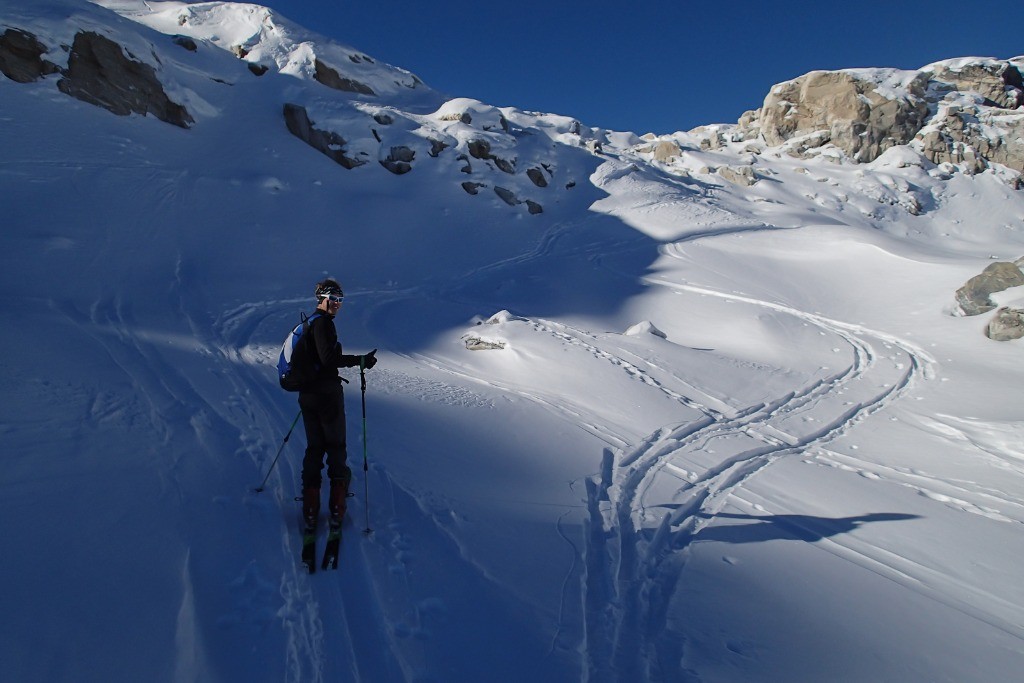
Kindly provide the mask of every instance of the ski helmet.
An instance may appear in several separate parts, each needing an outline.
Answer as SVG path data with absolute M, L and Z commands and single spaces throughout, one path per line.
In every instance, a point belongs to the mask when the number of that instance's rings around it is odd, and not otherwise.
M 343 296 L 343 291 L 339 283 L 335 280 L 331 278 L 327 278 L 317 283 L 315 287 L 315 295 L 318 301 L 332 294 L 339 296 Z

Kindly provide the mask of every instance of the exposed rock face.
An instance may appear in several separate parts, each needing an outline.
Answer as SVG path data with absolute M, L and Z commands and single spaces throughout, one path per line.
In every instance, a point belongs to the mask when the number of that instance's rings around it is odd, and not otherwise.
M 769 145 L 779 145 L 794 137 L 823 132 L 828 136 L 819 136 L 815 144 L 833 143 L 852 158 L 862 162 L 872 161 L 889 148 L 910 142 L 924 125 L 929 110 L 923 97 L 928 76 L 921 74 L 907 85 L 908 97 L 891 97 L 881 93 L 876 83 L 860 78 L 849 72 L 830 72 L 816 71 L 789 82 L 774 87 L 764 102 L 759 120 L 760 130 Z
M 1024 118 L 1017 109 L 1024 105 L 1024 77 L 1015 62 L 986 59 L 944 61 L 915 72 L 852 71 L 814 72 L 774 87 L 759 110 L 745 113 L 737 125 L 740 139 L 752 139 L 760 135 L 768 145 L 788 145 L 790 154 L 808 156 L 824 145 L 832 144 L 854 161 L 871 162 L 891 147 L 915 142 L 922 154 L 935 164 L 953 163 L 966 173 L 978 173 L 994 162 L 1024 173 Z
M 495 186 L 494 191 L 502 200 L 511 206 L 515 206 L 520 203 L 514 192 L 506 188 Z
M 78 99 L 104 108 L 118 115 L 141 114 L 152 114 L 161 120 L 185 128 L 189 127 L 194 121 L 185 108 L 169 99 L 150 65 L 128 58 L 120 45 L 97 33 L 81 32 L 76 34 L 69 58 L 67 71 L 57 85 L 61 91 Z
M 998 262 L 991 264 L 979 275 L 972 278 L 956 292 L 956 300 L 963 313 L 969 316 L 976 315 L 993 310 L 997 306 L 988 298 L 992 294 L 1013 287 L 1024 285 L 1024 274 L 1018 266 L 1009 262 Z
M 968 171 L 976 173 L 985 170 L 988 160 L 1024 173 L 1024 116 L 974 105 L 966 107 L 950 106 L 943 109 L 944 115 L 938 117 L 928 131 L 919 136 L 925 157 L 937 164 L 946 162 L 966 166 Z
M 345 152 L 346 141 L 335 132 L 316 129 L 305 108 L 297 104 L 285 103 L 284 108 L 284 115 L 287 127 L 291 133 L 327 156 L 346 169 L 352 169 L 362 165 L 367 162 L 348 157 Z
M 315 80 L 327 86 L 337 90 L 373 96 L 376 93 L 368 86 L 352 79 L 341 76 L 337 71 L 318 59 L 316 59 L 314 63 L 315 70 L 314 75 Z
M 449 145 L 444 141 L 433 138 L 428 138 L 431 148 L 428 153 L 430 156 L 435 158 L 439 156 Z
M 477 159 L 493 161 L 496 167 L 506 173 L 515 174 L 515 160 L 507 160 L 497 156 L 492 153 L 490 143 L 482 139 L 475 139 L 468 142 L 467 146 L 470 156 Z
M 467 349 L 471 351 L 504 350 L 506 346 L 505 342 L 499 341 L 486 340 L 473 336 L 468 336 L 463 339 Z
M 730 166 L 723 166 L 717 169 L 717 173 L 723 178 L 737 185 L 744 186 L 750 186 L 757 182 L 758 179 L 753 168 L 749 165 L 736 167 Z
M 1010 341 L 1024 337 L 1024 309 L 1003 307 L 997 310 L 995 317 L 989 323 L 986 329 L 986 336 L 996 341 Z
M 33 34 L 16 29 L 7 29 L 0 37 L 0 71 L 8 78 L 19 83 L 27 83 L 35 81 L 46 75 L 58 73 L 60 69 L 57 65 L 41 58 L 47 51 L 47 47 L 38 40 Z
M 947 66 L 940 66 L 933 73 L 934 80 L 950 84 L 955 90 L 963 92 L 971 91 L 976 92 L 986 99 L 985 104 L 1005 109 L 1015 109 L 1024 104 L 1024 78 L 1015 66 L 1007 62 L 980 62 L 967 64 L 957 69 Z
M 541 169 L 534 167 L 527 169 L 526 174 L 533 184 L 541 188 L 547 187 L 548 183 Z
M 192 38 L 187 36 L 174 36 L 172 39 L 173 43 L 191 52 L 197 52 L 198 46 Z
M 412 162 L 415 157 L 415 151 L 405 146 L 392 146 L 388 155 L 383 159 L 380 162 L 386 169 L 397 175 L 401 175 L 407 173 L 412 170 Z
M 532 200 L 520 200 L 513 191 L 503 187 L 495 186 L 494 191 L 505 203 L 511 206 L 515 206 L 525 203 L 529 213 L 534 215 L 543 213 L 543 209 L 542 205 Z M 476 194 L 466 187 L 467 183 L 463 183 L 463 188 L 472 194 Z

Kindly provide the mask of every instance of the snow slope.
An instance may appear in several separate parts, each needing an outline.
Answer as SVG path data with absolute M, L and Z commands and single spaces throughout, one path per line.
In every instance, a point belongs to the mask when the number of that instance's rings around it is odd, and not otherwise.
M 868 166 L 797 159 L 767 150 L 755 160 L 763 179 L 749 188 L 730 184 L 707 169 L 751 162 L 742 142 L 703 152 L 695 133 L 674 136 L 684 150 L 673 162 L 656 162 L 635 135 L 582 126 L 564 117 L 448 100 L 393 66 L 352 61 L 383 94 L 373 98 L 325 89 L 296 56 L 354 54 L 251 4 L 189 4 L 190 22 L 176 24 L 185 3 L 0 0 L 0 26 L 31 30 L 49 46 L 68 45 L 77 29 L 99 30 L 158 68 L 162 83 L 197 119 L 187 131 L 146 116 L 119 117 L 59 93 L 54 76 L 27 85 L 0 78 L 2 293 L 0 553 L 0 673 L 14 681 L 524 681 L 1013 681 L 1023 665 L 1024 468 L 1021 343 L 986 340 L 981 319 L 952 316 L 954 290 L 990 262 L 1024 256 L 1024 197 L 997 174 L 939 173 L 910 149 L 896 148 Z M 273 379 L 277 348 L 325 273 L 347 287 L 338 329 L 349 353 L 379 348 L 380 364 L 367 374 L 366 475 L 357 374 L 347 389 L 354 490 L 339 571 L 306 576 L 298 566 L 297 503 L 302 429 L 282 443 L 298 409 Z M 351 149 L 377 161 L 365 118 L 386 111 L 396 123 L 379 134 L 416 149 L 442 138 L 452 149 L 397 176 L 375 162 L 346 171 L 289 134 L 280 115 L 283 102 L 301 102 L 321 120 L 354 130 Z M 468 195 L 456 152 L 482 135 L 519 165 L 549 164 L 547 189 L 475 159 L 473 176 L 545 205 L 537 216 L 486 191 Z M 226 48 L 245 43 L 249 59 L 277 67 L 258 78 Z M 186 52 L 160 31 L 199 38 L 198 51 Z M 283 443 L 284 453 L 263 494 L 254 492 Z M 451 110 L 473 112 L 475 124 L 451 119 Z M 504 348 L 471 352 L 473 339 Z

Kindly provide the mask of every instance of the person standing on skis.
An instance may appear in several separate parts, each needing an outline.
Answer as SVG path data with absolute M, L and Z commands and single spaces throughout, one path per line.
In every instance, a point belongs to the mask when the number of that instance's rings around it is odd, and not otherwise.
M 337 335 L 334 319 L 340 309 L 344 297 L 342 289 L 336 280 L 328 278 L 315 285 L 317 309 L 310 318 L 305 349 L 312 362 L 312 378 L 300 389 L 298 399 L 307 440 L 302 470 L 303 504 L 303 519 L 308 531 L 315 529 L 320 511 L 322 475 L 325 455 L 330 486 L 328 500 L 331 528 L 340 527 L 346 508 L 351 475 L 347 462 L 346 422 L 342 381 L 336 369 L 344 367 L 372 368 L 376 363 L 375 350 L 365 355 L 344 354 Z

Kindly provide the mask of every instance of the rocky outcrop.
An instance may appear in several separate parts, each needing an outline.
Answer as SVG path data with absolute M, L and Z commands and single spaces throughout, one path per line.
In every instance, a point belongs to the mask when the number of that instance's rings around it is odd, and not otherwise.
M 548 183 L 541 168 L 532 167 L 532 168 L 527 169 L 526 173 L 531 182 L 538 187 L 543 188 L 547 187 Z
M 503 187 L 495 186 L 494 191 L 504 202 L 511 206 L 515 206 L 520 203 L 520 202 L 513 191 Z
M 304 107 L 287 102 L 284 106 L 284 117 L 288 130 L 294 135 L 327 156 L 346 169 L 353 169 L 367 162 L 347 156 L 345 149 L 347 142 L 335 132 L 317 129 Z
M 31 82 L 50 74 L 61 73 L 57 86 L 63 93 L 123 116 L 131 114 L 152 115 L 163 121 L 185 128 L 195 122 L 185 107 L 170 100 L 157 76 L 154 67 L 127 56 L 121 45 L 98 33 L 82 31 L 76 34 L 68 58 L 67 68 L 63 69 L 42 57 L 48 52 L 48 48 L 31 33 L 16 29 L 7 29 L 0 37 L 0 72 L 12 80 L 21 83 Z
M 717 172 L 719 176 L 732 183 L 741 186 L 750 186 L 756 183 L 758 178 L 752 166 L 746 165 L 744 166 L 723 166 L 718 168 Z
M 467 350 L 474 351 L 501 350 L 506 348 L 505 342 L 496 340 L 486 340 L 476 336 L 467 336 L 463 338 Z
M 529 213 L 534 215 L 543 213 L 543 206 L 532 200 L 520 200 L 512 190 L 499 186 L 495 186 L 494 191 L 505 203 L 511 206 L 515 206 L 526 203 Z M 470 191 L 463 182 L 463 188 L 472 194 L 477 194 Z
M 636 148 L 636 152 L 643 153 L 652 154 L 654 160 L 663 163 L 668 163 L 677 158 L 681 155 L 682 151 L 678 143 L 673 140 L 662 140 L 652 139 L 649 144 L 642 145 Z M 644 139 L 650 139 L 646 135 Z
M 918 136 L 924 156 L 934 163 L 950 163 L 964 166 L 968 172 L 975 173 L 983 171 L 990 162 L 998 163 L 1020 172 L 1024 172 L 1024 117 L 1017 113 L 1008 113 L 977 105 L 960 106 L 951 105 L 943 108 L 927 131 Z
M 151 65 L 127 57 L 119 44 L 99 34 L 91 32 L 81 32 L 75 36 L 64 77 L 56 84 L 62 92 L 78 99 L 104 108 L 118 115 L 140 114 L 145 115 L 151 114 L 161 120 L 187 129 L 194 121 L 183 105 L 172 102 L 166 94 Z
M 405 146 L 393 146 L 386 157 L 380 160 L 381 165 L 391 172 L 397 175 L 401 175 L 407 173 L 412 170 L 412 162 L 415 157 L 415 151 Z
M 905 86 L 906 96 L 890 95 L 881 91 L 876 83 L 845 71 L 816 71 L 786 83 L 775 86 L 765 100 L 758 121 L 761 133 L 769 145 L 780 145 L 793 138 L 815 134 L 814 147 L 830 142 L 843 150 L 849 157 L 862 162 L 872 161 L 889 148 L 910 142 L 922 128 L 928 115 L 928 107 L 924 99 L 927 76 L 921 73 Z
M 506 173 L 511 174 L 515 174 L 515 159 L 509 160 L 501 158 L 492 153 L 491 146 L 487 140 L 481 139 L 475 139 L 468 141 L 467 146 L 468 152 L 473 158 L 492 161 L 498 169 Z
M 369 86 L 353 79 L 341 76 L 337 71 L 317 58 L 314 63 L 314 79 L 322 84 L 334 89 L 341 91 L 374 96 L 376 93 Z
M 1013 287 L 1024 285 L 1024 274 L 1018 266 L 1010 262 L 997 262 L 991 264 L 980 274 L 972 278 L 956 292 L 956 300 L 963 314 L 969 316 L 976 315 L 993 310 L 997 306 L 989 299 L 990 295 Z
M 986 336 L 995 341 L 1010 341 L 1024 337 L 1024 309 L 1007 307 L 1001 307 L 986 327 Z
M 962 92 L 976 92 L 985 99 L 984 104 L 1004 109 L 1015 109 L 1024 104 L 1024 78 L 1016 66 L 1008 62 L 982 60 L 977 62 L 970 62 L 957 67 L 946 64 L 937 64 L 932 73 L 932 80 L 942 84 L 948 84 L 948 89 Z
M 7 29 L 0 37 L 0 72 L 13 81 L 20 83 L 27 83 L 35 81 L 47 75 L 57 73 L 61 70 L 57 65 L 42 58 L 48 51 L 46 46 L 38 40 L 36 36 L 28 32 L 16 29 Z
M 738 138 L 746 140 L 761 136 L 768 145 L 785 147 L 795 156 L 812 156 L 823 146 L 833 145 L 854 161 L 871 162 L 893 146 L 914 143 L 922 154 L 935 164 L 949 163 L 970 174 L 982 171 L 994 162 L 1024 174 L 1024 118 L 1017 108 L 1024 106 L 1024 77 L 1015 62 L 979 58 L 940 62 L 912 73 L 880 70 L 813 72 L 774 87 L 759 110 L 745 113 L 736 127 Z
M 190 52 L 198 52 L 198 46 L 194 39 L 188 36 L 179 35 L 172 37 L 172 42 Z

